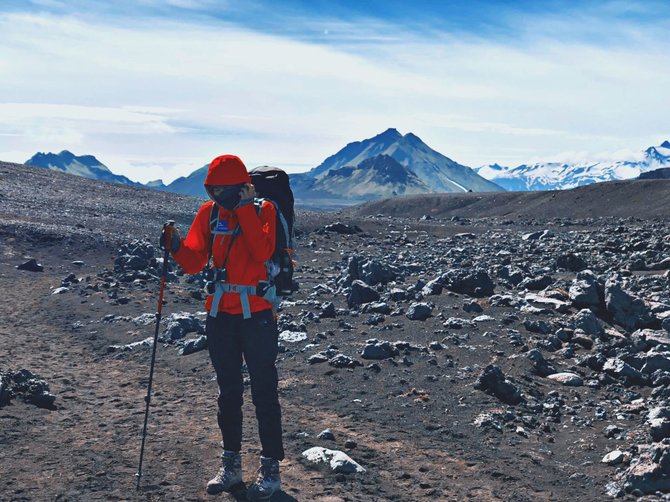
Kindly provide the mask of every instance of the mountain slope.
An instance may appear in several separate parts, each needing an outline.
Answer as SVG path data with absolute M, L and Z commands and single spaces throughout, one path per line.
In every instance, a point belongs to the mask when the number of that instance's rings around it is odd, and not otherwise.
M 207 198 L 208 196 L 204 188 L 204 183 L 208 170 L 209 165 L 208 164 L 194 171 L 186 177 L 179 177 L 167 185 L 159 188 L 161 190 Z
M 311 185 L 311 190 L 326 192 L 347 199 L 366 199 L 409 194 L 429 193 L 434 191 L 414 173 L 391 157 L 384 154 L 367 159 L 355 166 L 347 166 L 331 169 Z
M 478 194 L 474 193 L 437 193 L 390 198 L 372 201 L 346 209 L 345 215 L 365 216 L 381 214 L 402 217 L 419 217 L 426 215 L 442 218 L 483 218 L 496 217 L 511 222 L 519 218 L 534 218 L 589 219 L 594 222 L 596 218 L 607 217 L 633 217 L 646 219 L 670 217 L 670 179 L 624 180 L 591 184 L 567 190 L 508 192 Z
M 639 179 L 670 179 L 670 166 L 665 168 L 661 168 L 650 171 L 640 174 Z
M 492 181 L 508 190 L 521 191 L 567 189 L 598 182 L 638 178 L 642 173 L 663 167 L 670 167 L 670 141 L 666 141 L 660 145 L 647 148 L 638 161 L 623 161 L 576 163 L 538 163 L 529 165 L 525 164 L 515 167 L 508 167 L 495 164 L 480 167 L 475 169 L 481 176 Z
M 111 170 L 92 155 L 77 156 L 66 150 L 64 150 L 57 154 L 39 152 L 24 163 L 26 165 L 59 171 L 92 179 L 112 182 L 135 186 L 141 186 L 141 184 L 133 181 L 124 176 L 115 174 Z
M 431 190 L 439 192 L 500 191 L 500 187 L 478 175 L 475 171 L 468 167 L 457 163 L 426 145 L 420 138 L 411 133 L 402 136 L 396 129 L 391 128 L 374 137 L 358 142 L 350 143 L 309 172 L 310 177 L 321 179 L 331 170 L 346 166 L 357 166 L 364 160 L 384 154 L 393 158 L 402 165 L 412 170 Z

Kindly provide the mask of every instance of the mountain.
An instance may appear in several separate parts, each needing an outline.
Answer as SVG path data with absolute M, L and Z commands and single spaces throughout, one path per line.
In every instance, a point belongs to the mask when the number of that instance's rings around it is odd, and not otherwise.
M 204 183 L 208 170 L 209 165 L 208 164 L 194 171 L 186 177 L 179 177 L 167 185 L 159 189 L 161 190 L 207 198 L 208 196 L 204 188 Z
M 93 156 L 89 155 L 77 156 L 66 150 L 64 150 L 57 154 L 39 152 L 24 163 L 26 165 L 54 170 L 93 179 L 118 183 L 135 186 L 142 186 L 141 184 L 133 181 L 124 176 L 115 174 L 106 166 Z
M 547 163 L 523 164 L 516 167 L 508 167 L 495 164 L 480 167 L 475 169 L 478 174 L 489 180 L 493 181 L 507 190 L 518 191 L 567 189 L 598 182 L 620 180 L 637 178 L 643 173 L 663 167 L 670 167 L 670 141 L 665 141 L 660 145 L 647 148 L 641 155 L 639 160 L 631 161 L 592 162 L 582 163 Z
M 640 174 L 639 179 L 670 179 L 670 166 L 665 168 L 661 168 L 646 172 Z
M 434 191 L 411 170 L 398 162 L 391 156 L 383 154 L 362 161 L 356 166 L 346 166 L 331 169 L 313 183 L 310 188 L 313 191 L 326 193 L 346 199 L 373 199 L 383 197 L 390 197 L 398 195 L 428 193 Z
M 291 183 L 296 199 L 316 201 L 322 207 L 328 200 L 328 206 L 332 207 L 353 202 L 397 195 L 436 192 L 498 191 L 502 190 L 499 186 L 481 177 L 470 168 L 457 163 L 429 147 L 412 133 L 402 135 L 395 129 L 389 129 L 374 137 L 349 144 L 308 172 L 290 174 Z M 154 188 L 190 195 L 207 197 L 203 185 L 208 169 L 207 165 L 184 177 L 180 177 L 166 186 Z
M 404 166 L 410 169 L 415 175 L 435 192 L 501 191 L 499 186 L 481 177 L 473 170 L 467 166 L 461 165 L 429 147 L 417 136 L 412 133 L 401 135 L 395 128 L 390 128 L 378 135 L 362 141 L 350 143 L 309 172 L 309 177 L 320 180 L 331 170 L 347 166 L 357 166 L 364 160 L 381 155 L 388 155 Z
M 144 184 L 147 188 L 151 188 L 159 190 L 163 190 L 166 186 L 163 181 L 162 179 L 160 179 L 156 180 L 150 181 Z

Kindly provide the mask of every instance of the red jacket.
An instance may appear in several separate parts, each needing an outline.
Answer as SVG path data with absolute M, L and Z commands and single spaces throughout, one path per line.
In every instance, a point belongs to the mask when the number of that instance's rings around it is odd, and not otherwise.
M 242 232 L 235 240 L 230 251 L 226 267 L 228 275 L 227 283 L 254 286 L 260 281 L 268 279 L 265 262 L 271 258 L 275 248 L 276 211 L 272 203 L 264 201 L 258 214 L 254 204 L 248 204 L 230 211 L 219 206 L 219 221 L 226 220 L 230 230 L 235 229 L 239 222 Z M 209 221 L 213 202 L 209 201 L 202 205 L 196 215 L 185 239 L 182 239 L 180 249 L 173 255 L 186 274 L 196 274 L 203 270 L 207 263 L 211 235 Z M 237 177 L 241 173 L 233 172 L 222 163 L 216 161 L 224 157 L 219 157 L 212 162 L 205 184 L 210 185 L 236 184 L 240 182 Z M 232 235 L 217 235 L 212 246 L 212 260 L 215 268 L 221 269 Z M 239 293 L 224 293 L 217 311 L 233 314 L 241 314 L 242 310 Z M 257 295 L 249 295 L 250 312 L 256 312 L 273 308 L 272 304 Z M 208 312 L 211 308 L 213 295 L 209 295 L 205 305 Z M 245 175 L 246 170 L 241 162 L 235 157 L 244 170 Z

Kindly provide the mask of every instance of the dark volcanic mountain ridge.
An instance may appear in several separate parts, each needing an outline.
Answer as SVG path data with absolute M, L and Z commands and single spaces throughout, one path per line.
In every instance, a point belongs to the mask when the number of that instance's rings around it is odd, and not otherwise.
M 596 218 L 605 217 L 670 218 L 670 179 L 645 179 L 597 183 L 567 190 L 524 192 L 437 194 L 398 197 L 373 201 L 347 209 L 347 213 L 358 216 L 380 214 L 395 216 L 408 216 L 419 217 L 425 215 L 444 217 L 458 216 L 479 218 L 490 217 L 519 218 Z

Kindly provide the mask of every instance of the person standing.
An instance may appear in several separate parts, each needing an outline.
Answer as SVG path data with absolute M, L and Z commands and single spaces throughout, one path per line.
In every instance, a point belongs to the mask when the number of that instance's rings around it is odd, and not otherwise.
M 263 201 L 259 211 L 254 203 L 255 190 L 245 166 L 236 155 L 221 155 L 210 163 L 204 185 L 211 200 L 202 205 L 196 215 L 185 239 L 181 238 L 176 227 L 165 225 L 161 239 L 186 274 L 198 274 L 213 261 L 208 270 L 212 290 L 206 301 L 207 316 L 206 333 L 209 354 L 216 373 L 219 388 L 217 417 L 223 440 L 222 466 L 207 485 L 207 492 L 213 494 L 228 491 L 242 483 L 242 469 L 241 465 L 243 384 L 242 363 L 244 359 L 250 375 L 252 399 L 255 408 L 262 451 L 257 478 L 247 491 L 250 500 L 268 500 L 280 487 L 279 463 L 284 457 L 280 405 L 278 400 L 276 359 L 278 351 L 278 330 L 272 303 L 257 294 L 259 282 L 268 281 L 267 263 L 275 249 L 276 209 L 270 201 Z M 214 204 L 218 206 L 218 218 L 213 210 Z M 214 215 L 217 221 L 209 222 Z

